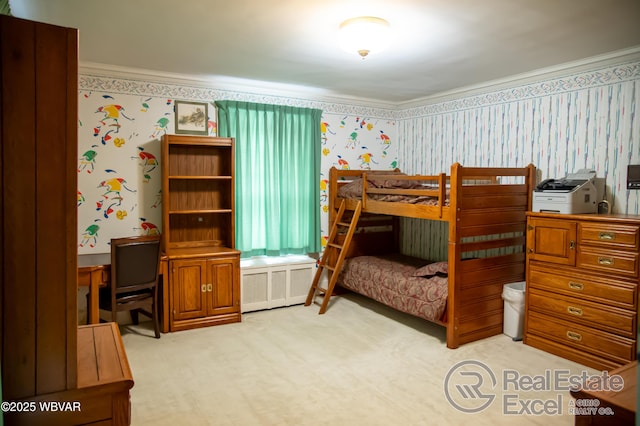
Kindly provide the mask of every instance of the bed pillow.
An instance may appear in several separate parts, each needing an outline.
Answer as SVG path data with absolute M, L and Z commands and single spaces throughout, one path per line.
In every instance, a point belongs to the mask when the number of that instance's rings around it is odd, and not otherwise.
M 448 262 L 444 261 L 442 262 L 436 262 L 428 264 L 417 269 L 413 274 L 413 276 L 418 277 L 429 277 L 433 276 L 437 274 L 441 274 L 448 275 Z

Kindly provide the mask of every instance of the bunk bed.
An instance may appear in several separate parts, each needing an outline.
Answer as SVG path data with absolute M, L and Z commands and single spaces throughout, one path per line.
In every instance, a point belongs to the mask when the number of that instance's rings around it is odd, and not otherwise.
M 504 284 L 525 280 L 525 212 L 531 208 L 531 193 L 536 180 L 536 168 L 532 165 L 520 168 L 500 168 L 466 167 L 454 162 L 448 176 L 444 173 L 431 176 L 402 174 L 399 169 L 379 171 L 331 169 L 329 183 L 329 226 L 334 224 L 339 207 L 344 202 L 346 210 L 355 210 L 360 201 L 361 211 L 338 281 L 338 285 L 372 298 L 391 307 L 443 325 L 447 330 L 447 347 L 452 348 L 502 332 L 503 312 L 502 290 Z M 402 217 L 448 222 L 448 258 L 446 262 L 431 262 L 399 254 L 399 230 Z M 390 271 L 391 276 L 385 276 L 386 271 Z M 428 270 L 421 274 L 420 268 Z

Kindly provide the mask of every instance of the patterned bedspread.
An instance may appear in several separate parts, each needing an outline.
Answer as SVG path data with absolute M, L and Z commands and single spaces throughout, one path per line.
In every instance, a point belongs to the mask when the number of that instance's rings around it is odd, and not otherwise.
M 396 254 L 387 256 L 363 256 L 346 259 L 338 282 L 344 287 L 371 298 L 395 309 L 429 320 L 439 320 L 445 310 L 448 291 L 448 281 L 446 276 L 436 275 L 429 277 L 423 277 L 413 276 L 417 269 L 430 262 L 424 260 Z
M 438 198 L 433 196 L 413 196 L 397 194 L 369 194 L 369 198 L 373 200 L 387 202 L 394 202 L 438 206 Z M 422 185 L 418 182 L 403 180 L 368 180 L 367 181 L 370 186 L 374 188 L 401 189 L 430 189 L 435 190 L 437 187 Z M 337 193 L 338 197 L 343 198 L 360 199 L 362 196 L 362 179 L 356 179 L 347 184 L 340 186 Z M 444 205 L 449 206 L 449 190 L 447 190 Z

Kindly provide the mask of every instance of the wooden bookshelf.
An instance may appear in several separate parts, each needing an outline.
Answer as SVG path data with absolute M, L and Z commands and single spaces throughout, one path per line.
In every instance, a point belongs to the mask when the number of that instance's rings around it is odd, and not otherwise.
M 163 248 L 168 260 L 169 292 L 170 318 L 169 329 L 173 331 L 240 321 L 239 251 L 235 250 L 235 154 L 233 138 L 175 135 L 165 135 L 162 144 L 163 184 L 162 200 L 163 206 Z

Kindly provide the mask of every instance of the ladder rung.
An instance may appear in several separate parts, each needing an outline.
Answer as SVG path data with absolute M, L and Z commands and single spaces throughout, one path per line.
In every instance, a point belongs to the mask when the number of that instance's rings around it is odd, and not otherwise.
M 344 246 L 342 245 L 331 243 L 326 244 L 331 247 L 335 247 L 334 248 L 342 250 Z
M 346 227 L 350 227 L 350 223 L 342 222 L 337 222 L 338 225 Z
M 325 264 L 321 266 L 323 266 L 323 267 L 335 272 L 335 268 L 334 266 L 330 266 L 330 265 Z
M 320 287 L 316 287 L 316 291 L 320 292 L 321 293 L 326 294 L 328 291 L 328 289 Z

